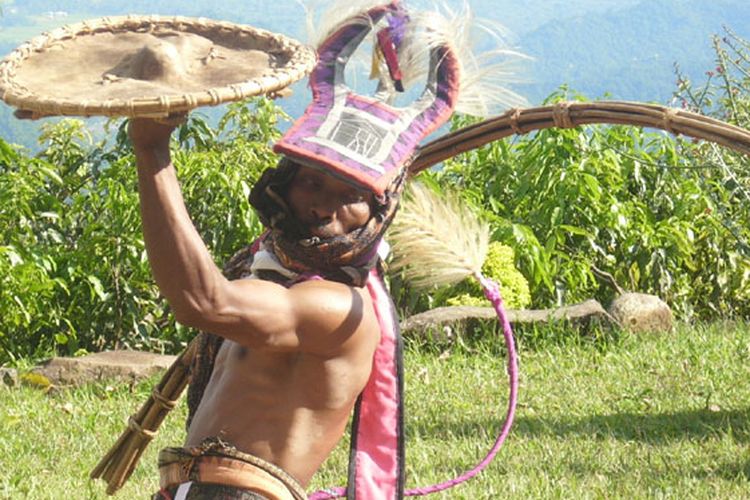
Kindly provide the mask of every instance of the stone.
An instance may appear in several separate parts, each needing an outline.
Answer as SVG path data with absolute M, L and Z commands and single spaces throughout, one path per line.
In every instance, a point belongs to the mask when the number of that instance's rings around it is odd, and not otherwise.
M 0 386 L 6 386 L 13 387 L 18 384 L 18 375 L 17 370 L 9 368 L 0 368 Z
M 553 309 L 537 310 L 506 310 L 506 314 L 510 323 L 514 324 L 523 323 L 545 323 L 565 321 L 580 325 L 584 325 L 596 321 L 605 324 L 612 324 L 616 322 L 607 312 L 598 301 L 592 299 L 581 303 Z M 491 307 L 463 306 L 447 306 L 433 309 L 410 317 L 401 322 L 400 327 L 403 332 L 423 332 L 438 326 L 460 322 L 472 319 L 497 319 L 496 311 Z
M 165 370 L 176 360 L 176 356 L 162 355 L 138 351 L 117 350 L 91 354 L 81 357 L 56 357 L 33 369 L 32 372 L 44 376 L 54 385 L 78 385 L 89 382 L 111 380 L 133 382 L 150 377 Z
M 647 332 L 666 332 L 672 329 L 674 320 L 672 312 L 669 306 L 657 296 L 647 294 L 627 292 L 620 295 L 611 302 L 608 313 L 615 318 L 625 330 L 636 333 Z

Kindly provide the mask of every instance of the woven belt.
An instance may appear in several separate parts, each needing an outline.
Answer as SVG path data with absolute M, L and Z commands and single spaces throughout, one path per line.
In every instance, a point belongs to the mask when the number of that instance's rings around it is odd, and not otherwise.
M 202 456 L 184 457 L 180 460 L 160 464 L 159 468 L 161 488 L 169 488 L 190 481 L 200 483 L 219 484 L 249 490 L 267 497 L 272 500 L 299 500 L 307 497 L 299 485 L 293 483 L 289 484 L 270 472 L 258 465 L 236 458 L 212 455 Z M 273 470 L 277 469 L 273 464 L 268 464 Z

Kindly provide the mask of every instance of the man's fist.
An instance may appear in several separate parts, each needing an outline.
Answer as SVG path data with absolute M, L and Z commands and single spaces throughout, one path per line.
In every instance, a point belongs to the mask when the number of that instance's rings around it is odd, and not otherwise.
M 164 118 L 155 119 L 149 118 L 131 118 L 128 127 L 128 135 L 133 145 L 134 149 L 157 149 L 169 147 L 169 140 L 172 132 L 176 127 L 185 122 L 187 118 L 187 114 L 182 113 Z

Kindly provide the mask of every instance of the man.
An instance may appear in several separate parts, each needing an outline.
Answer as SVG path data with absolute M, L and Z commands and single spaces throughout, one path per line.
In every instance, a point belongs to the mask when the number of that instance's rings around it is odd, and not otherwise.
M 368 291 L 329 280 L 307 280 L 286 288 L 274 282 L 256 279 L 228 281 L 215 264 L 191 222 L 183 202 L 169 150 L 169 139 L 172 127 L 141 119 L 130 122 L 129 133 L 136 155 L 145 242 L 155 280 L 180 323 L 225 337 L 206 394 L 189 428 L 186 446 L 199 446 L 208 438 L 219 438 L 248 453 L 279 466 L 305 486 L 342 435 L 353 406 L 368 379 L 380 332 Z M 370 218 L 372 194 L 311 168 L 300 167 L 292 179 L 286 198 L 294 215 L 308 227 L 311 235 L 322 237 L 339 236 L 365 224 Z
M 208 332 L 197 353 L 188 398 L 191 411 L 186 447 L 164 449 L 160 455 L 161 492 L 154 498 L 305 498 L 304 487 L 344 433 L 348 417 L 354 407 L 348 485 L 332 494 L 353 499 L 401 499 L 404 491 L 404 470 L 401 347 L 398 325 L 378 267 L 383 234 L 395 214 L 413 152 L 423 138 L 446 121 L 459 103 L 462 71 L 454 45 L 455 23 L 442 17 L 408 12 L 395 1 L 373 6 L 363 13 L 332 23 L 318 47 L 319 62 L 310 77 L 314 102 L 274 148 L 283 155 L 278 167 L 265 172 L 249 197 L 268 231 L 256 245 L 232 258 L 227 268 L 232 278 L 261 278 L 227 280 L 215 265 L 186 212 L 169 154 L 171 127 L 144 120 L 132 120 L 129 131 L 137 159 L 143 223 L 148 253 L 156 280 L 179 322 Z M 371 30 L 376 29 L 374 66 L 379 85 L 376 97 L 361 96 L 346 87 L 344 66 Z M 411 105 L 399 108 L 388 105 L 403 82 L 426 78 L 426 89 Z M 401 54 L 406 54 L 407 67 L 400 67 Z M 421 54 L 428 68 L 416 65 Z M 482 101 L 469 95 L 468 104 Z

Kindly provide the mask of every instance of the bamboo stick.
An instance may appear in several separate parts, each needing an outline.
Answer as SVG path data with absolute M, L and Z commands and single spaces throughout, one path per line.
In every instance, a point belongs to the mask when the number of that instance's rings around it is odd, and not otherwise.
M 195 338 L 170 367 L 154 389 L 148 399 L 135 414 L 130 417 L 127 428 L 90 473 L 92 479 L 101 478 L 107 482 L 107 494 L 111 495 L 121 488 L 133 472 L 138 461 L 167 415 L 176 405 L 189 380 L 189 369 L 197 349 L 197 342 Z
M 750 132 L 746 130 L 710 117 L 687 111 L 653 104 L 617 101 L 598 101 L 589 103 L 577 102 L 567 102 L 533 108 L 511 110 L 499 116 L 472 125 L 446 135 L 423 146 L 410 166 L 410 173 L 414 175 L 427 168 L 446 159 L 511 135 L 567 125 L 569 127 L 591 124 L 633 125 L 661 129 L 677 135 L 684 135 L 713 142 L 745 154 L 750 154 Z

